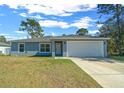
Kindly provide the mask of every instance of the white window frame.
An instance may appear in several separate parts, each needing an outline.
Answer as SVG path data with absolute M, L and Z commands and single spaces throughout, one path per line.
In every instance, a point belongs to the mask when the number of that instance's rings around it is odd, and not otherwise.
M 50 53 L 51 51 L 51 43 L 39 43 L 39 52 L 42 53 Z M 49 44 L 50 46 L 50 51 L 48 52 L 44 51 L 46 52 L 42 52 L 40 51 L 41 47 L 41 44 Z
M 21 53 L 25 53 L 25 43 L 18 43 L 18 52 Z M 24 44 L 24 52 L 20 52 L 20 44 Z

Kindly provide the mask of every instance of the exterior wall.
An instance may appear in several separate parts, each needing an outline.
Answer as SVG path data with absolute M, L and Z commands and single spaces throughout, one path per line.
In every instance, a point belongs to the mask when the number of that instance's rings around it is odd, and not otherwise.
M 36 51 L 28 51 L 25 53 L 20 53 L 17 51 L 11 51 L 11 55 L 24 56 L 51 56 L 51 53 L 43 53 Z
M 0 54 L 7 55 L 11 54 L 10 53 L 10 47 L 0 46 Z
M 83 57 L 107 57 L 107 42 L 106 40 L 104 41 L 62 41 L 63 56 L 65 57 L 67 56 L 71 56 L 70 53 L 74 53 L 73 54 L 72 56 Z M 24 43 L 25 45 L 25 51 L 24 53 L 20 53 L 18 50 L 18 47 L 19 43 L 17 42 L 12 42 L 11 45 L 11 55 L 19 55 L 34 56 L 49 56 L 53 55 L 51 56 L 55 57 L 55 41 L 52 41 L 51 44 L 51 52 L 47 53 L 39 52 L 39 44 L 41 43 L 37 42 L 33 42 L 27 43 L 29 42 Z M 96 51 L 94 52 L 89 52 L 91 51 Z M 78 53 L 76 52 L 79 51 Z
M 104 57 L 104 42 L 102 41 L 67 41 L 67 56 L 83 57 Z
M 52 41 L 51 47 L 52 47 L 51 51 L 52 49 L 52 57 L 55 57 L 55 41 Z
M 63 44 L 63 56 L 66 57 L 67 55 L 67 42 L 65 41 L 64 40 L 62 46 Z
M 37 42 L 28 42 L 24 43 L 25 45 L 25 52 L 23 53 L 18 51 L 19 49 L 18 50 L 19 46 L 20 43 L 16 42 L 12 42 L 11 45 L 11 55 L 19 55 L 32 56 L 51 56 L 51 52 L 48 53 L 44 52 L 40 52 L 40 48 L 39 50 L 40 46 L 39 44 L 41 43 Z
M 66 48 L 67 44 L 66 46 L 66 41 L 62 41 L 62 56 L 66 57 L 67 55 L 66 56 L 67 52 L 66 54 Z M 52 41 L 52 56 L 55 57 L 55 42 L 57 41 Z
M 108 57 L 107 46 L 107 41 L 104 41 L 104 57 Z
M 18 51 L 18 43 L 16 42 L 12 42 L 11 45 L 11 51 Z
M 39 43 L 37 42 L 30 42 L 32 43 L 27 42 L 26 44 L 25 42 L 25 52 L 30 51 L 39 51 Z

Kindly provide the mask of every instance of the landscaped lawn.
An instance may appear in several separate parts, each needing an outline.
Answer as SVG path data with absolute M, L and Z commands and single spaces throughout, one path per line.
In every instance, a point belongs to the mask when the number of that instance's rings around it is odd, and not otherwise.
M 111 58 L 118 61 L 123 62 L 124 62 L 124 56 L 112 56 Z
M 72 88 L 81 87 L 101 87 L 96 81 L 91 78 L 88 74 L 83 71 L 76 65 L 70 60 L 62 59 L 56 59 L 49 57 L 24 57 L 6 56 L 0 56 L 0 87 L 22 87 L 20 88 L 25 87 L 23 88 L 32 87 L 38 88 L 43 87 L 50 87 L 48 88 L 55 87 L 74 87 Z

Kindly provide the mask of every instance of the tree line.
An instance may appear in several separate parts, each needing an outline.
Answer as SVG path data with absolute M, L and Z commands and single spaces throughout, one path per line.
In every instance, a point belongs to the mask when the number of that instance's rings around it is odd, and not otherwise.
M 101 17 L 107 17 L 107 19 L 99 22 L 99 23 L 103 24 L 101 28 L 98 30 L 100 31 L 99 36 L 102 37 L 108 37 L 111 39 L 108 42 L 108 51 L 109 55 L 124 55 L 124 6 L 120 4 L 99 4 L 97 8 L 97 13 L 100 14 Z

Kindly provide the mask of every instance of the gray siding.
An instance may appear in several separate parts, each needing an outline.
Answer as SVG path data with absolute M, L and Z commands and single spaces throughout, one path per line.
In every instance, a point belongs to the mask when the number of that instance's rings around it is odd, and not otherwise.
M 11 45 L 11 51 L 18 51 L 18 43 L 16 42 L 12 42 Z
M 65 41 L 63 41 L 63 52 L 64 52 L 68 51 L 65 49 L 67 49 L 66 45 L 67 47 L 67 42 Z
M 104 41 L 104 57 L 108 57 L 107 46 L 107 41 Z
M 37 42 L 29 42 L 25 43 L 25 51 L 39 51 L 39 43 Z
M 39 42 L 27 42 L 23 43 L 25 44 L 25 52 L 23 53 L 19 53 L 18 48 L 19 42 L 12 42 L 11 45 L 11 55 L 20 55 L 33 56 L 51 56 L 51 52 L 49 53 L 43 53 L 39 52 Z
M 63 41 L 63 55 L 64 57 L 67 56 L 67 42 L 65 41 Z
M 52 53 L 52 57 L 55 57 L 55 41 L 52 41 L 51 47 Z

